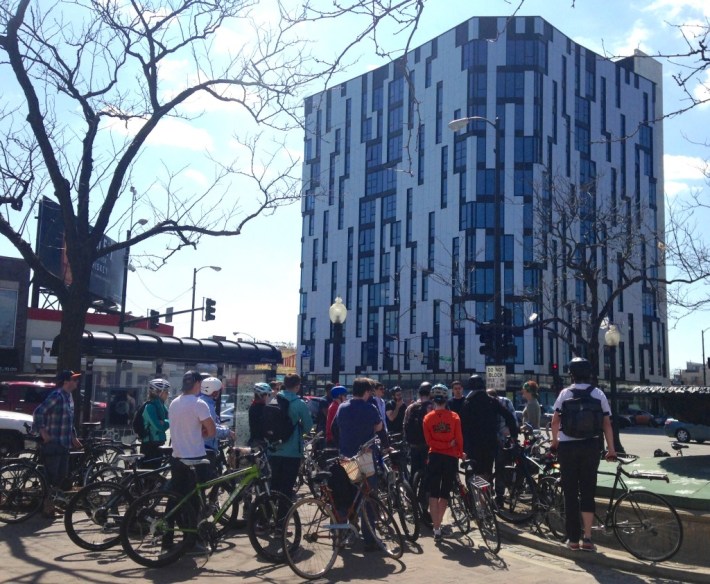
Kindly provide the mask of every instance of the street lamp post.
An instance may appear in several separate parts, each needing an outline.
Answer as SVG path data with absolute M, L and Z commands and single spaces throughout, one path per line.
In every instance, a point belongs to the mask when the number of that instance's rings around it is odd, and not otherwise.
M 243 331 L 234 331 L 232 334 L 237 337 L 237 342 L 241 341 L 241 337 L 237 336 L 240 335 L 246 335 L 252 338 L 253 342 L 257 343 L 257 339 L 252 335 Z
M 347 307 L 342 303 L 342 298 L 338 296 L 329 309 L 329 316 L 330 320 L 333 325 L 333 357 L 331 381 L 337 385 L 338 382 L 340 368 L 343 334 L 343 325 L 347 316 Z
M 704 333 L 710 329 L 710 327 L 705 329 L 701 332 L 702 344 L 702 357 L 703 379 L 703 386 L 707 388 L 707 365 L 705 356 L 705 352 Z
M 494 190 L 494 247 L 493 254 L 494 270 L 493 274 L 494 282 L 494 320 L 493 353 L 494 364 L 499 365 L 502 356 L 501 335 L 502 303 L 503 293 L 501 260 L 502 236 L 501 214 L 503 201 L 500 176 L 501 175 L 502 155 L 501 149 L 502 145 L 501 137 L 503 128 L 498 117 L 493 121 L 481 116 L 471 116 L 450 121 L 447 126 L 453 131 L 458 131 L 464 128 L 472 121 L 482 121 L 491 126 L 495 131 Z
M 193 271 L 192 301 L 191 308 L 192 308 L 191 317 L 190 334 L 190 338 L 194 338 L 194 321 L 195 305 L 196 283 L 196 276 L 198 272 L 204 269 L 209 268 L 215 271 L 219 272 L 222 268 L 219 266 L 214 266 L 211 265 L 207 266 L 203 266 L 199 268 L 194 268 Z
M 121 309 L 119 321 L 119 333 L 123 333 L 125 328 L 126 303 L 127 297 L 127 280 L 129 268 L 130 252 L 130 244 L 125 249 L 124 253 L 122 293 L 121 298 Z M 145 219 L 141 218 L 131 225 L 126 234 L 126 241 L 130 240 L 133 227 L 137 225 L 145 225 L 148 221 Z
M 617 391 L 616 368 L 616 351 L 621 339 L 621 335 L 616 325 L 610 324 L 604 336 L 605 343 L 609 351 L 610 373 L 610 398 L 611 416 L 613 433 L 614 449 L 621 453 L 625 452 L 620 442 L 618 419 L 618 404 Z

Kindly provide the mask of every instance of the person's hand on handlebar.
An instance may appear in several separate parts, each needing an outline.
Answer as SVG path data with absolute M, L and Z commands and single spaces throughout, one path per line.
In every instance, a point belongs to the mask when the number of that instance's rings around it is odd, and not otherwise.
M 617 460 L 617 455 L 613 447 L 612 447 L 606 451 L 605 455 L 605 459 L 608 461 L 612 462 Z

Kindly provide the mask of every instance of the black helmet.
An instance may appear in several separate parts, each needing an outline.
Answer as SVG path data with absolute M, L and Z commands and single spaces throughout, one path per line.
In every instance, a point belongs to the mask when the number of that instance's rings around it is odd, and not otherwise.
M 568 369 L 571 375 L 576 379 L 585 379 L 590 377 L 592 371 L 591 364 L 587 359 L 579 357 L 575 357 L 569 362 Z
M 483 377 L 479 375 L 472 375 L 468 380 L 467 384 L 467 388 L 469 391 L 486 390 L 486 383 Z

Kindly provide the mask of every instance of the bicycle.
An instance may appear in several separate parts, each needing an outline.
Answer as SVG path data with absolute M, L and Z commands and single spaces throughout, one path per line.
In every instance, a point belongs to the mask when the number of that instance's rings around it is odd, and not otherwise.
M 380 456 L 377 462 L 378 484 L 378 490 L 381 499 L 393 517 L 399 521 L 399 525 L 404 536 L 408 541 L 415 542 L 420 534 L 420 523 L 418 506 L 412 488 L 407 481 L 398 471 L 399 466 L 398 462 L 402 453 L 390 448 Z
M 252 497 L 247 514 L 247 532 L 251 543 L 258 555 L 270 561 L 283 561 L 284 552 L 281 546 L 282 515 L 279 509 L 288 509 L 292 502 L 286 495 L 269 489 L 268 480 L 270 471 L 265 451 L 261 449 L 248 450 L 244 453 L 251 462 L 248 467 L 232 471 L 201 483 L 196 479 L 188 494 L 180 495 L 172 491 L 165 491 L 145 494 L 134 501 L 128 508 L 120 527 L 120 539 L 124 550 L 135 562 L 148 567 L 163 567 L 176 561 L 200 540 L 208 556 L 236 519 L 234 502 L 246 500 L 247 494 Z M 206 459 L 192 460 L 180 459 L 193 472 L 197 465 L 210 463 Z M 224 488 L 230 493 L 224 500 L 216 495 Z M 300 527 L 297 523 L 294 528 L 300 535 Z
M 626 471 L 623 466 L 636 461 L 638 456 L 627 454 L 617 454 L 617 467 L 615 472 L 598 471 L 599 474 L 615 477 L 605 514 L 602 518 L 596 513 L 593 530 L 607 534 L 612 531 L 619 542 L 630 554 L 642 560 L 657 562 L 667 560 L 674 556 L 680 548 L 683 540 L 683 530 L 681 521 L 676 510 L 671 503 L 661 496 L 643 489 L 630 490 L 625 482 L 624 477 L 632 479 L 662 480 L 669 482 L 668 475 L 658 472 Z
M 293 571 L 302 578 L 311 579 L 322 577 L 333 567 L 340 549 L 357 536 L 357 517 L 363 523 L 361 531 L 368 530 L 375 540 L 375 544 L 390 558 L 397 559 L 403 555 L 402 534 L 385 505 L 371 491 L 367 478 L 375 473 L 374 462 L 370 448 L 374 445 L 376 437 L 362 445 L 354 458 L 340 461 L 350 480 L 357 485 L 357 491 L 347 510 L 343 514 L 338 510 L 333 491 L 327 484 L 333 473 L 326 471 L 318 472 L 313 478 L 318 487 L 319 496 L 299 500 L 290 509 L 285 517 L 282 547 L 285 551 L 286 561 Z
M 170 469 L 166 459 L 161 459 L 166 463 L 155 469 L 140 469 L 138 465 L 144 457 L 140 454 L 120 455 L 128 468 L 121 477 L 116 477 L 116 481 L 102 480 L 86 485 L 71 498 L 64 513 L 64 525 L 70 539 L 81 548 L 91 551 L 107 550 L 120 542 L 120 525 L 127 508 L 137 498 L 145 493 L 161 489 L 167 480 L 165 476 Z
M 462 468 L 458 471 L 456 482 L 457 499 L 463 503 L 463 508 L 454 510 L 453 497 L 450 502 L 450 506 L 455 523 L 459 524 L 456 517 L 461 511 L 465 512 L 468 518 L 474 519 L 485 544 L 492 553 L 497 554 L 500 549 L 500 537 L 497 518 L 495 512 L 495 505 L 491 493 L 493 488 L 488 481 L 473 472 L 473 465 L 471 460 L 467 459 L 461 463 Z M 465 477 L 463 482 L 461 476 Z

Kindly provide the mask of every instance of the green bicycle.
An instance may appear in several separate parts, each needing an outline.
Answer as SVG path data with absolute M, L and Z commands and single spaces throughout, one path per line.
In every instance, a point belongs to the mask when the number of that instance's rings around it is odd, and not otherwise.
M 171 491 L 152 492 L 137 498 L 128 508 L 121 524 L 120 536 L 123 549 L 132 560 L 147 567 L 163 567 L 176 561 L 199 542 L 208 556 L 214 550 L 220 538 L 224 537 L 237 520 L 237 506 L 240 501 L 247 506 L 247 531 L 250 542 L 259 556 L 274 562 L 284 561 L 282 542 L 282 526 L 285 515 L 292 503 L 286 495 L 269 489 L 270 468 L 265 451 L 258 449 L 239 449 L 251 463 L 248 467 L 232 471 L 202 483 L 196 481 L 189 493 L 183 496 Z M 194 471 L 195 467 L 208 462 L 203 459 L 180 461 Z M 297 523 L 294 529 L 301 529 Z

